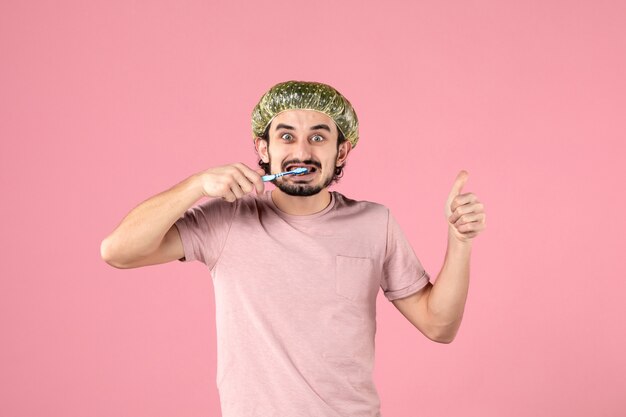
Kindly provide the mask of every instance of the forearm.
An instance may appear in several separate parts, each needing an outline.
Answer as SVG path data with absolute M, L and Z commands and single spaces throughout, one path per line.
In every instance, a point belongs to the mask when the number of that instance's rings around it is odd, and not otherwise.
M 102 241 L 101 250 L 103 258 L 123 262 L 149 255 L 158 248 L 165 235 L 178 218 L 189 208 L 202 197 L 202 188 L 198 174 L 187 178 L 169 189 L 158 194 L 143 202 L 129 212 L 111 234 Z
M 446 255 L 443 266 L 428 297 L 428 310 L 442 339 L 451 341 L 455 336 L 461 324 L 469 287 L 469 268 L 472 242 L 461 242 L 449 233 Z

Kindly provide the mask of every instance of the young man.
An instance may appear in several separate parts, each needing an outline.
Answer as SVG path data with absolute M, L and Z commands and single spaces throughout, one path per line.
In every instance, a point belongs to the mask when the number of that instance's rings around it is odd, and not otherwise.
M 471 241 L 485 226 L 484 208 L 472 193 L 459 194 L 468 174 L 462 171 L 457 178 L 446 205 L 449 228 L 448 249 L 443 267 L 434 285 L 387 208 L 380 204 L 352 200 L 327 188 L 336 180 L 358 139 L 358 119 L 349 101 L 333 88 L 325 84 L 293 81 L 275 85 L 261 99 L 253 111 L 252 129 L 261 168 L 255 170 L 240 163 L 210 169 L 196 174 L 139 205 L 127 215 L 118 227 L 101 244 L 102 259 L 117 268 L 131 268 L 179 260 L 204 262 L 211 270 L 215 292 L 218 358 L 217 379 L 223 417 L 309 416 L 314 417 L 380 417 L 380 400 L 372 380 L 377 293 L 382 287 L 384 294 L 415 327 L 433 342 L 450 343 L 460 327 L 468 288 Z M 278 177 L 273 191 L 265 191 L 261 175 L 286 171 L 300 167 L 308 168 L 307 174 Z M 203 204 L 191 207 L 202 197 L 209 197 Z

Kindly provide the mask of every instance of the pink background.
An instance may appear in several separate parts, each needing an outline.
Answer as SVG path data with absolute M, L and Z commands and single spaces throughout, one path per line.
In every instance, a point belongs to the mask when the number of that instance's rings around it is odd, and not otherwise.
M 215 382 L 216 366 L 213 285 L 204 265 L 175 263 L 132 270 L 116 270 L 100 260 L 99 243 L 135 205 L 198 171 L 230 162 L 257 163 L 250 135 L 250 111 L 263 92 L 275 83 L 291 79 L 322 81 L 335 86 L 351 100 L 361 120 L 361 138 L 336 189 L 350 197 L 377 201 L 391 207 L 430 275 L 437 276 L 447 248 L 444 205 L 457 173 L 464 168 L 471 174 L 463 192 L 474 192 L 485 205 L 488 228 L 474 240 L 470 292 L 462 328 L 452 345 L 435 344 L 424 337 L 379 293 L 375 380 L 381 396 L 383 417 L 444 416 L 626 416 L 626 348 L 624 234 L 624 151 L 626 108 L 626 8 L 621 1 L 511 1 L 405 2 L 390 0 L 375 5 L 360 1 L 274 2 L 214 1 L 3 1 L 0 6 L 0 172 L 2 229 L 0 275 L 0 415 L 10 417 L 55 416 L 218 416 L 219 404 Z

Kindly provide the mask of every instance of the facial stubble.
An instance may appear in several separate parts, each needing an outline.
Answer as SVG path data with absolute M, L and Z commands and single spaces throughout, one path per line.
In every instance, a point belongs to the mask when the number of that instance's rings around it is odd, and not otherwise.
M 289 179 L 283 177 L 270 181 L 279 189 L 286 194 L 293 196 L 298 196 L 303 197 L 316 195 L 332 183 L 334 175 L 334 169 L 329 172 L 321 185 L 316 186 L 310 185 L 304 182 L 298 182 L 297 176 L 293 176 Z M 298 163 L 307 164 L 307 161 L 291 160 L 290 159 L 289 164 Z M 271 166 L 271 156 L 268 149 L 269 166 Z M 338 151 L 334 158 L 336 160 L 338 155 Z M 321 173 L 322 169 L 321 163 L 319 168 Z M 286 168 L 283 163 L 283 169 L 287 169 Z

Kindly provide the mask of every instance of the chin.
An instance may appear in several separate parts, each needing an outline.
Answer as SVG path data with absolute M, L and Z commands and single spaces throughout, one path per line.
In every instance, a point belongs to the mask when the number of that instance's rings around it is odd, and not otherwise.
M 316 195 L 325 188 L 321 186 L 314 186 L 309 184 L 303 183 L 281 183 L 276 185 L 280 190 L 286 194 L 293 196 L 299 196 L 304 197 Z

